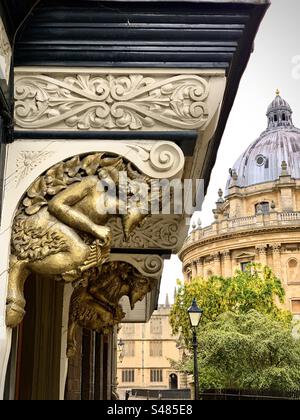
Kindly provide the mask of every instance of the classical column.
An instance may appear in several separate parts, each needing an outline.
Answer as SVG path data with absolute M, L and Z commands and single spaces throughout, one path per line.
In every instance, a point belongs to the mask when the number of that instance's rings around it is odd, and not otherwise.
M 224 271 L 223 273 L 225 277 L 230 277 L 232 274 L 232 266 L 230 250 L 224 250 L 223 252 L 222 250 L 222 254 L 224 265 Z
M 194 260 L 191 265 L 192 273 L 192 279 L 196 278 L 197 276 L 197 264 Z
M 183 269 L 183 273 L 184 283 L 188 282 L 189 280 L 189 268 L 190 268 L 189 264 L 188 264 L 184 266 Z
M 272 243 L 274 244 L 270 244 L 273 254 L 273 270 L 277 277 L 281 278 L 282 273 L 281 268 L 281 243 Z
M 199 258 L 197 261 L 197 276 L 203 278 L 204 276 L 204 263 L 203 258 Z
M 220 254 L 219 252 L 215 252 L 213 255 L 214 261 L 214 275 L 219 276 L 221 275 L 221 261 Z
M 260 244 L 256 246 L 256 250 L 258 251 L 259 255 L 259 262 L 264 266 L 268 265 L 267 264 L 267 244 Z

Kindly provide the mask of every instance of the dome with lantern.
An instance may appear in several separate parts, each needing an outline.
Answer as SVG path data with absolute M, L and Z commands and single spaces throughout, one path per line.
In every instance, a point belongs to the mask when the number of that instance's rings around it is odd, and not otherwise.
M 230 171 L 230 176 L 227 182 L 226 189 L 226 196 L 230 194 L 230 188 L 234 185 L 242 188 L 258 184 L 274 181 L 278 179 L 281 174 L 283 161 L 287 163 L 287 170 L 293 179 L 300 179 L 300 130 L 293 125 L 292 118 L 292 110 L 290 106 L 280 95 L 277 90 L 276 96 L 267 109 L 268 125 L 267 129 L 262 133 L 258 139 L 254 141 L 240 157 Z

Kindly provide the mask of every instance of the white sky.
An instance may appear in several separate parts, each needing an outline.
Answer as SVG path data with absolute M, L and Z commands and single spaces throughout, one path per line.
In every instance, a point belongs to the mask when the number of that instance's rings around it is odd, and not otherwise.
M 213 221 L 212 210 L 218 197 L 217 192 L 219 188 L 225 189 L 225 185 L 228 174 L 228 170 L 245 150 L 251 142 L 255 140 L 267 127 L 266 111 L 269 104 L 274 98 L 276 89 L 280 90 L 281 95 L 291 106 L 293 110 L 293 121 L 296 126 L 300 128 L 300 0 L 272 0 L 272 3 L 262 23 L 256 38 L 254 50 L 247 68 L 242 79 L 233 108 L 229 117 L 227 125 L 219 150 L 217 159 L 203 206 L 202 211 L 195 214 L 196 221 L 200 216 L 203 226 L 209 225 Z M 181 264 L 177 256 L 172 256 L 171 261 L 166 261 L 161 285 L 159 303 L 164 303 L 166 293 L 169 294 L 170 302 L 173 302 L 173 296 L 177 278 L 182 279 Z M 296 62 L 299 63 L 296 69 Z

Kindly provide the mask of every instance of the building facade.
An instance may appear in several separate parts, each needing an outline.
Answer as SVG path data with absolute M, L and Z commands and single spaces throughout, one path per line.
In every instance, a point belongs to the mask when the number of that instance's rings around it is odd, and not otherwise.
M 118 336 L 122 343 L 123 347 L 119 356 L 118 367 L 118 392 L 121 399 L 127 390 L 132 389 L 154 390 L 179 389 L 187 389 L 187 380 L 186 376 L 175 371 L 171 366 L 170 360 L 180 361 L 180 350 L 178 347 L 177 337 L 172 334 L 172 330 L 169 321 L 169 316 L 171 307 L 166 298 L 166 304 L 158 306 L 158 309 L 154 311 L 150 321 L 146 323 L 134 323 L 121 324 L 121 329 Z
M 292 110 L 288 103 L 278 93 L 267 110 L 268 128 L 247 149 L 230 170 L 230 175 L 226 186 L 225 199 L 221 190 L 213 213 L 215 220 L 210 226 L 202 228 L 200 222 L 194 226 L 180 253 L 183 264 L 184 277 L 186 281 L 197 276 L 206 277 L 213 275 L 232 276 L 237 269 L 243 270 L 249 261 L 268 265 L 281 280 L 286 293 L 285 307 L 296 315 L 300 315 L 300 150 L 300 130 L 294 126 L 292 119 Z

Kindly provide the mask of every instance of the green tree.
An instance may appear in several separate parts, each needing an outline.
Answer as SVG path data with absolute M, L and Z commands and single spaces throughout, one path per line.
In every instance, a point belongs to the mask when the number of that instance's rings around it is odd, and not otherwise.
M 283 323 L 267 315 L 260 314 L 256 311 L 252 310 L 244 314 L 225 313 L 221 315 L 213 322 L 209 322 L 201 328 L 201 335 L 199 332 L 199 384 L 202 389 L 249 389 L 283 391 L 289 391 L 300 390 L 300 340 L 292 334 L 292 323 Z M 176 366 L 177 370 L 193 373 L 193 363 L 190 357 L 185 363 L 181 363 Z
M 279 309 L 275 302 L 276 301 L 283 303 L 285 294 L 281 282 L 268 267 L 262 267 L 258 264 L 249 264 L 245 272 L 241 271 L 237 271 L 233 277 L 227 278 L 213 276 L 208 279 L 195 278 L 190 282 L 183 285 L 179 283 L 179 287 L 175 302 L 170 313 L 170 321 L 174 334 L 180 334 L 186 345 L 189 345 L 191 341 L 191 330 L 187 311 L 195 297 L 198 304 L 204 311 L 204 315 L 201 322 L 201 326 L 207 322 L 216 320 L 220 314 L 230 311 L 236 314 L 246 313 L 253 309 L 262 314 L 267 314 L 272 317 L 287 322 L 291 320 L 291 315 L 289 312 Z

